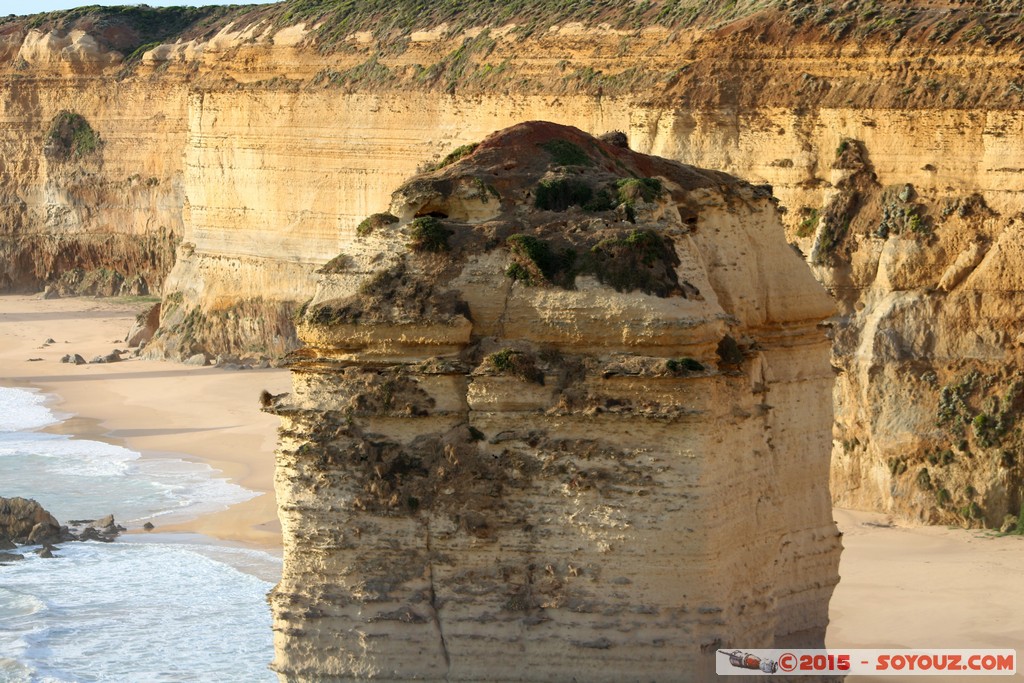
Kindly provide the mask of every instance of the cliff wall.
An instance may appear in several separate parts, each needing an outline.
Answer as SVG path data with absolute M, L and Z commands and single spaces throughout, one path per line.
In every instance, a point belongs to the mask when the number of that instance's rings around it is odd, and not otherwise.
M 463 160 L 411 180 L 395 191 L 389 215 L 366 225 L 324 273 L 298 327 L 304 348 L 293 356 L 293 394 L 263 399 L 283 419 L 276 478 L 285 544 L 284 576 L 272 594 L 277 670 L 284 680 L 706 681 L 714 676 L 717 649 L 741 642 L 750 647 L 821 647 L 840 549 L 827 489 L 832 374 L 821 320 L 834 306 L 787 244 L 770 194 L 732 178 L 628 151 L 564 126 L 528 122 L 492 135 Z
M 837 502 L 931 521 L 995 526 L 1019 511 L 1024 463 L 1017 437 L 1015 238 L 1021 201 L 1022 89 L 1018 73 L 1020 26 L 1001 3 L 869 3 L 739 2 L 723 15 L 706 2 L 689 15 L 672 3 L 578 5 L 498 16 L 487 10 L 446 17 L 440 4 L 416 13 L 365 3 L 378 14 L 347 17 L 288 4 L 224 15 L 131 55 L 84 18 L 4 23 L 3 220 L 4 287 L 28 288 L 58 281 L 72 267 L 88 273 L 118 266 L 164 292 L 163 328 L 152 349 L 177 357 L 200 351 L 276 356 L 297 346 L 292 316 L 315 292 L 316 268 L 352 244 L 355 225 L 388 205 L 390 189 L 425 163 L 516 121 L 542 119 L 571 124 L 593 133 L 622 129 L 635 149 L 769 183 L 783 204 L 787 231 L 840 306 L 833 330 L 837 381 L 833 489 Z M 48 130 L 64 109 L 82 114 L 103 141 L 98 151 L 60 163 L 47 159 Z

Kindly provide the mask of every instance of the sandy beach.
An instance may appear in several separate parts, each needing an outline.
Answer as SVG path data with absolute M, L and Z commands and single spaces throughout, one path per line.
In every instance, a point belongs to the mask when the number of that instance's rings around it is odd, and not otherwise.
M 149 455 L 173 453 L 183 458 L 200 460 L 225 473 L 232 480 L 263 495 L 228 510 L 163 530 L 196 531 L 221 539 L 275 547 L 281 544 L 272 485 L 277 418 L 260 412 L 257 397 L 262 388 L 276 393 L 289 390 L 288 372 L 283 370 L 237 371 L 183 366 L 172 362 L 132 359 L 113 364 L 74 366 L 58 362 L 65 353 L 78 353 L 87 359 L 125 346 L 122 341 L 137 313 L 151 304 L 113 299 L 76 299 L 44 300 L 28 296 L 0 296 L 0 384 L 37 387 L 57 397 L 56 409 L 74 416 L 57 427 L 79 436 L 106 439 Z M 883 515 L 835 510 L 845 547 L 840 568 L 842 579 L 832 600 L 827 645 L 838 648 L 1019 648 L 1024 641 L 1024 590 L 1020 590 L 1020 568 L 1024 566 L 1024 537 L 998 537 L 990 532 L 897 524 Z M 886 681 L 886 677 L 849 677 L 848 681 Z M 57 342 L 44 347 L 47 337 Z
M 126 347 L 123 341 L 137 314 L 153 303 L 129 300 L 82 298 L 43 300 L 34 296 L 0 296 L 0 385 L 35 387 L 55 397 L 54 410 L 73 416 L 52 430 L 84 437 L 106 440 L 150 456 L 172 454 L 183 459 L 203 461 L 242 486 L 262 494 L 249 501 L 187 523 L 160 527 L 159 531 L 193 531 L 226 540 L 246 542 L 273 549 L 281 545 L 273 486 L 274 451 L 278 419 L 259 410 L 258 395 L 264 389 L 277 393 L 289 390 L 290 382 L 287 370 L 227 370 L 211 367 L 190 367 L 177 363 L 129 358 L 119 363 L 75 366 L 58 362 L 63 355 L 78 353 L 86 359 Z M 49 337 L 57 343 L 43 346 Z

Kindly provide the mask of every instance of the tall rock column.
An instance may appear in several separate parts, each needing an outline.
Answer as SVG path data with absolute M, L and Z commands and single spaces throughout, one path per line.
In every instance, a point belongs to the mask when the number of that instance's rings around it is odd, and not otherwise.
M 354 247 L 323 267 L 317 295 L 305 308 L 298 332 L 305 346 L 292 357 L 293 394 L 263 399 L 282 421 L 276 480 L 285 545 L 284 577 L 272 593 L 276 650 L 273 667 L 284 680 L 706 681 L 714 676 L 715 650 L 726 647 L 822 646 L 840 549 L 828 495 L 832 376 L 828 343 L 818 323 L 833 312 L 830 301 L 785 239 L 771 193 L 728 176 L 637 153 L 569 127 L 533 121 L 498 132 L 396 190 L 390 213 L 367 218 Z

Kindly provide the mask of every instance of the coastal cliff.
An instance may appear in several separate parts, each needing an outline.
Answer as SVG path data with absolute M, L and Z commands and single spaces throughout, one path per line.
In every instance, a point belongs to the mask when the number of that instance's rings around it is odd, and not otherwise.
M 276 481 L 285 546 L 284 576 L 271 595 L 276 645 L 274 668 L 286 680 L 709 680 L 720 647 L 821 647 L 841 549 L 827 491 L 832 374 L 822 321 L 834 306 L 786 241 L 777 208 L 769 192 L 726 175 L 628 151 L 621 135 L 598 140 L 575 128 L 533 121 L 502 130 L 398 187 L 386 212 L 369 216 L 345 251 L 326 265 L 298 326 L 303 348 L 292 356 L 293 393 L 264 397 L 266 409 L 282 417 Z
M 1016 247 L 1024 175 L 1016 158 L 1024 143 L 1019 68 L 1021 28 L 1009 3 L 841 3 L 779 2 L 616 2 L 560 5 L 468 3 L 456 13 L 446 4 L 361 3 L 360 9 L 306 2 L 171 15 L 97 10 L 0 21 L 0 71 L 3 89 L 0 250 L 4 256 L 0 287 L 25 290 L 50 284 L 67 291 L 160 291 L 164 297 L 161 328 L 149 351 L 180 358 L 196 353 L 280 356 L 298 346 L 293 317 L 316 292 L 317 269 L 356 244 L 356 227 L 366 216 L 387 209 L 392 189 L 420 167 L 505 126 L 535 118 L 573 125 L 590 133 L 623 130 L 634 149 L 771 185 L 783 208 L 787 233 L 839 305 L 832 329 L 836 388 L 832 490 L 837 503 L 931 522 L 997 527 L 1020 510 L 1024 472 L 1019 415 Z

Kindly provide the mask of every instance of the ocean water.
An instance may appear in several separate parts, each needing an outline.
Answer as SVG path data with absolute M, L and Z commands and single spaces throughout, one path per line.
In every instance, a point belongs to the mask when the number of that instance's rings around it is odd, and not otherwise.
M 43 559 L 21 549 L 27 560 L 0 566 L 0 683 L 40 682 L 272 681 L 276 678 L 265 668 L 273 655 L 270 612 L 264 597 L 280 572 L 280 559 L 268 553 L 216 543 L 199 535 L 152 534 L 123 536 L 113 543 L 63 543 L 53 559 Z M 205 465 L 167 458 L 142 458 L 133 451 L 106 443 L 32 431 L 60 420 L 46 405 L 44 395 L 27 390 L 0 387 L 0 496 L 33 497 L 63 522 L 112 514 L 123 525 L 133 529 L 150 520 L 157 524 L 188 519 L 249 499 L 257 494 L 226 481 Z

